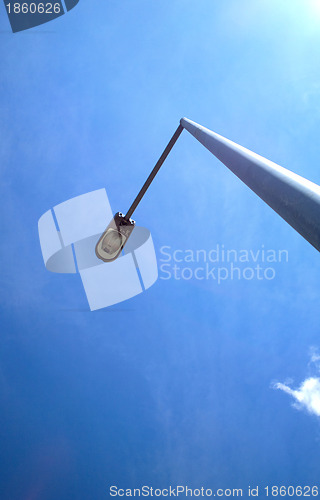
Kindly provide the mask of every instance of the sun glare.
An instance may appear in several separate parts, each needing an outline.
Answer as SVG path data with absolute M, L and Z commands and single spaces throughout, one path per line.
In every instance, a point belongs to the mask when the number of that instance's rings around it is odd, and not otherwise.
M 320 15 L 320 0 L 309 0 L 312 12 L 317 14 Z

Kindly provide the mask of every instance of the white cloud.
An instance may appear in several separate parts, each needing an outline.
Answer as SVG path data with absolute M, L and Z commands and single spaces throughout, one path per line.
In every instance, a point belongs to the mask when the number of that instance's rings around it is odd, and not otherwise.
M 320 372 L 320 354 L 318 353 L 318 349 L 315 347 L 311 347 L 310 350 L 310 363 L 314 363 L 316 366 L 319 372 Z
M 279 389 L 293 397 L 295 401 L 293 406 L 298 409 L 305 409 L 312 414 L 320 417 L 320 378 L 316 377 L 307 377 L 296 390 L 289 386 L 290 382 L 286 383 L 282 383 L 278 382 L 273 384 L 273 389 Z M 314 364 L 318 372 L 320 371 L 320 356 L 316 348 L 310 348 L 310 363 Z
M 293 397 L 296 401 L 294 405 L 296 408 L 301 409 L 305 408 L 308 412 L 316 415 L 320 417 L 320 379 L 312 377 L 306 379 L 301 385 L 298 389 L 291 389 L 288 385 L 281 383 L 277 383 L 272 386 L 276 389 L 279 389 L 287 393 Z

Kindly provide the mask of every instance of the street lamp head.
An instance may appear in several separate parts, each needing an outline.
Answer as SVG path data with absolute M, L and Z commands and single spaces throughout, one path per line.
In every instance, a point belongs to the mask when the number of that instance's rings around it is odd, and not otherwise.
M 102 235 L 96 245 L 95 251 L 98 258 L 106 262 L 111 262 L 118 258 L 122 250 L 133 230 L 135 226 L 135 221 L 126 218 L 122 213 L 117 212 Z

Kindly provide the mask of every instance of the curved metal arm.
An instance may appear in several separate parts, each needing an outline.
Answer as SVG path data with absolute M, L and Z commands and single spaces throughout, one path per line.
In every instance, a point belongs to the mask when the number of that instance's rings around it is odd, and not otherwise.
M 154 178 L 170 152 L 180 135 L 183 130 L 183 127 L 180 123 L 179 125 L 169 142 L 161 156 L 153 169 L 144 184 L 125 216 L 125 220 L 129 220 L 135 210 L 143 197 Z

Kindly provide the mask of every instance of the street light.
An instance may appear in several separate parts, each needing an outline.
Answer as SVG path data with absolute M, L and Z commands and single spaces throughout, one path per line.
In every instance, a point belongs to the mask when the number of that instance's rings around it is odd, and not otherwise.
M 134 228 L 136 222 L 131 219 L 127 219 L 121 212 L 117 212 L 104 232 L 99 239 L 96 245 L 95 250 L 97 257 L 106 262 L 114 261 L 120 254 Z
M 135 199 L 125 216 L 117 213 L 99 240 L 96 246 L 96 255 L 105 262 L 114 260 L 119 256 L 133 229 L 135 224 L 131 217 L 141 200 L 184 128 L 192 135 L 249 187 L 253 191 L 313 246 L 320 252 L 320 186 L 280 166 L 186 118 L 182 118 L 178 127 L 158 161 Z
M 111 221 L 106 229 L 98 241 L 95 250 L 97 257 L 106 262 L 110 262 L 116 259 L 120 254 L 129 237 L 134 229 L 135 221 L 132 220 L 131 217 L 154 178 L 183 130 L 183 126 L 180 124 L 172 137 L 161 156 L 136 197 L 125 216 L 118 212 Z M 113 252 L 108 252 L 108 241 L 112 236 L 113 242 Z

